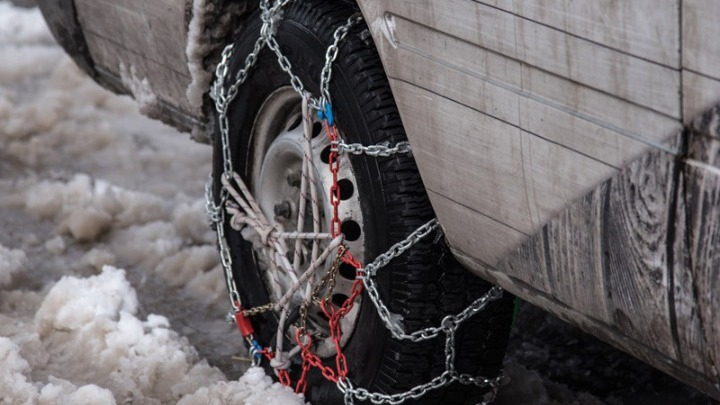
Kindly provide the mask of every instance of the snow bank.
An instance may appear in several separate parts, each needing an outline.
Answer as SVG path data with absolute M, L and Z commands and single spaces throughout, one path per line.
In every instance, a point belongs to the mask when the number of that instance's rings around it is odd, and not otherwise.
M 113 134 L 105 117 L 109 112 L 119 113 L 138 110 L 128 98 L 118 98 L 86 79 L 75 65 L 58 49 L 54 48 L 54 53 L 47 55 L 48 60 L 27 62 L 38 67 L 39 71 L 47 71 L 45 81 L 36 81 L 33 85 L 44 84 L 41 88 L 31 93 L 27 88 L 10 88 L 0 92 L 0 135 L 6 140 L 2 150 L 29 166 L 48 165 L 59 165 L 67 161 L 68 157 L 74 157 L 76 164 L 97 160 L 94 154 L 101 153 L 99 157 L 104 157 L 103 148 L 116 141 L 117 134 Z M 11 53 L 0 67 L 0 81 L 15 72 L 26 76 L 33 71 L 23 66 L 23 54 L 10 49 L 0 47 L 0 53 Z
M 194 296 L 207 301 L 217 301 L 224 295 L 224 287 L 213 239 L 204 216 L 203 199 L 177 204 L 166 201 L 153 194 L 129 190 L 83 174 L 76 174 L 66 181 L 55 181 L 45 180 L 29 184 L 24 193 L 24 207 L 26 212 L 39 219 L 49 219 L 58 224 L 57 231 L 74 241 L 85 243 L 93 242 L 97 247 L 83 257 L 82 261 L 98 269 L 101 264 L 120 262 L 154 271 L 169 285 L 184 289 Z M 55 236 L 44 243 L 47 250 L 57 254 L 64 252 L 66 248 L 63 237 Z
M 0 392 L 4 393 L 3 403 L 24 403 L 111 404 L 120 403 L 173 404 L 179 402 L 185 404 L 215 403 L 220 404 L 302 404 L 302 400 L 289 389 L 273 383 L 260 369 L 254 369 L 239 381 L 228 383 L 220 371 L 200 359 L 196 351 L 186 340 L 171 329 L 167 318 L 151 314 L 145 320 L 137 318 L 138 304 L 136 293 L 125 277 L 124 271 L 106 265 L 99 275 L 83 278 L 65 276 L 51 288 L 35 313 L 33 321 L 11 333 L 12 338 L 0 337 Z
M 260 367 L 252 367 L 238 381 L 228 382 L 219 382 L 207 387 L 199 389 L 196 393 L 183 398 L 177 405 L 208 405 L 231 404 L 260 405 L 282 405 L 303 404 L 302 399 L 293 393 L 290 389 L 272 381 Z
M 43 373 L 67 380 L 102 386 L 111 390 L 119 404 L 129 401 L 145 403 L 171 403 L 201 387 L 222 379 L 222 374 L 199 359 L 196 351 L 185 340 L 169 328 L 169 323 L 165 317 L 150 315 L 145 321 L 136 318 L 138 304 L 135 292 L 126 279 L 123 271 L 107 266 L 100 275 L 83 279 L 72 277 L 64 277 L 51 289 L 35 316 L 35 330 L 49 355 L 48 361 L 43 368 Z
M 86 385 L 79 388 L 67 381 L 53 378 L 41 388 L 27 378 L 31 370 L 28 362 L 20 356 L 20 348 L 11 340 L 0 336 L 0 364 L 4 364 L 0 371 L 0 392 L 4 393 L 0 403 L 5 404 L 71 405 L 115 405 L 116 403 L 110 391 L 94 385 Z
M 39 45 L 33 47 L 23 48 L 12 45 L 0 47 L 0 58 L 6 66 L 0 71 L 0 83 L 5 83 L 10 84 L 17 81 L 25 79 L 29 76 L 37 76 L 46 74 L 53 69 L 58 57 L 62 55 L 62 51 L 55 46 Z

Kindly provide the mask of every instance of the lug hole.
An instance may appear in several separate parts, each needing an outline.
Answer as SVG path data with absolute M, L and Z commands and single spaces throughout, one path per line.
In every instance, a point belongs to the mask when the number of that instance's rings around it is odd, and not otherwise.
M 345 235 L 345 239 L 349 241 L 355 241 L 359 239 L 362 233 L 361 229 L 359 225 L 356 221 L 352 220 L 347 220 L 341 223 L 341 232 Z
M 334 294 L 331 299 L 332 303 L 337 306 L 340 307 L 343 305 L 348 298 L 348 296 L 343 294 Z
M 320 158 L 323 163 L 328 164 L 329 162 L 329 158 L 331 150 L 331 146 L 329 145 L 322 150 L 320 154 Z
M 312 138 L 316 138 L 317 136 L 321 134 L 322 130 L 322 124 L 319 122 L 314 122 L 312 128 L 312 132 L 311 134 Z
M 340 199 L 343 200 L 347 200 L 353 196 L 354 190 L 354 186 L 352 182 L 350 180 L 346 179 L 341 179 L 338 181 L 338 185 L 340 189 Z
M 354 280 L 356 277 L 356 272 L 357 272 L 355 267 L 347 263 L 343 262 L 340 266 L 339 268 L 339 272 L 342 277 L 349 280 Z

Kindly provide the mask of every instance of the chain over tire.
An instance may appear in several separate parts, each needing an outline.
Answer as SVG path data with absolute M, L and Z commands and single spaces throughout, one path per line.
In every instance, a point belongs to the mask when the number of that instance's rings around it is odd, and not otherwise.
M 337 123 L 346 152 L 342 158 L 350 163 L 347 172 L 355 198 L 343 212 L 357 215 L 353 226 L 343 229 L 344 233 L 352 232 L 366 264 L 434 217 L 433 212 L 412 155 L 405 153 L 375 153 L 378 148 L 363 149 L 362 145 L 393 145 L 407 152 L 407 139 L 386 77 L 366 25 L 361 23 L 354 26 L 340 45 L 329 88 Z M 440 235 L 435 234 L 422 240 L 377 272 L 376 281 L 380 297 L 407 333 L 439 324 L 448 315 L 458 313 L 493 287 L 463 269 L 449 253 Z M 233 167 L 255 192 L 263 193 L 263 164 L 281 158 L 294 165 L 283 149 L 292 150 L 292 137 L 287 135 L 298 100 L 272 105 L 290 86 L 289 75 L 278 65 L 276 55 L 268 49 L 262 49 L 227 112 L 229 133 L 227 141 Z M 386 328 L 369 299 L 364 294 L 343 344 L 352 386 L 390 394 L 406 391 L 431 381 L 445 371 L 447 356 L 444 336 L 419 342 L 397 341 Z M 274 34 L 278 47 L 292 67 L 292 72 L 312 94 L 321 94 L 318 79 L 325 63 L 326 50 L 333 42 L 333 31 L 359 10 L 348 1 L 303 0 L 291 2 L 283 9 Z M 506 293 L 502 298 L 489 302 L 483 310 L 463 323 L 454 335 L 455 367 L 459 374 L 492 378 L 500 372 L 512 316 L 512 298 Z M 258 250 L 225 220 L 221 226 L 232 267 L 232 279 L 245 308 L 267 305 L 277 294 L 265 276 Z M 482 401 L 490 388 L 477 386 L 467 377 L 462 385 L 457 382 L 422 397 L 417 403 L 473 404 Z M 257 13 L 244 32 L 239 36 L 228 64 L 228 74 L 234 75 L 245 66 L 245 59 L 255 48 L 263 23 Z M 307 375 L 307 399 L 316 404 L 343 403 L 343 396 L 334 383 L 326 381 L 316 368 Z M 215 204 L 219 204 L 226 163 L 221 133 L 215 135 L 213 190 Z M 262 342 L 274 342 L 278 323 L 278 316 L 271 311 L 252 315 L 257 336 Z M 288 195 L 278 192 L 271 197 L 259 194 L 258 201 L 269 198 L 280 216 L 293 207 L 293 201 L 271 201 Z M 267 121 L 268 107 L 278 116 L 276 124 Z M 290 375 L 294 380 L 299 374 L 299 364 L 291 364 Z M 333 365 L 332 353 L 326 353 L 322 361 Z M 274 166 L 268 172 L 281 170 Z

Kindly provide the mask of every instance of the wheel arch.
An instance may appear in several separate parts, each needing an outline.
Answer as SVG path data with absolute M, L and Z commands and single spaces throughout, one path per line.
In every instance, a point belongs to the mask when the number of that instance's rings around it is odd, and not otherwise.
M 90 54 L 82 29 L 78 20 L 74 0 L 47 0 L 39 2 L 39 7 L 48 26 L 53 36 L 58 43 L 84 72 L 97 81 L 98 76 L 96 71 L 94 62 Z

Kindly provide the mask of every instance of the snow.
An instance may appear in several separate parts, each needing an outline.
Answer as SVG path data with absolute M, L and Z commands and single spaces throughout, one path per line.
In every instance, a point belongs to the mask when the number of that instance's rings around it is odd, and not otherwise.
M 210 6 L 206 0 L 193 0 L 192 7 L 192 18 L 188 27 L 188 41 L 186 49 L 186 53 L 191 80 L 186 91 L 186 95 L 192 107 L 198 110 L 202 109 L 203 97 L 209 87 L 213 73 L 204 68 L 204 59 L 210 51 L 211 48 L 203 32 L 203 29 L 209 20 L 208 15 Z
M 27 403 L 109 404 L 122 403 L 167 404 L 177 403 L 188 404 L 302 404 L 302 400 L 289 389 L 272 382 L 260 368 L 252 368 L 237 382 L 227 382 L 220 371 L 203 360 L 185 338 L 170 328 L 168 318 L 152 314 L 143 319 L 137 317 L 139 306 L 136 292 L 125 277 L 125 271 L 105 265 L 100 274 L 88 277 L 64 276 L 51 287 L 38 305 L 37 293 L 0 293 L 3 303 L 0 331 L 0 389 L 4 396 L 0 403 L 16 404 Z M 34 309 L 32 318 L 10 317 L 13 307 L 30 307 Z
M 157 116 L 159 107 L 157 97 L 150 84 L 148 78 L 139 78 L 135 66 L 131 64 L 129 68 L 122 63 L 120 63 L 119 70 L 124 87 L 130 91 L 134 98 L 138 103 L 140 108 L 140 112 L 150 117 Z
M 247 15 L 251 2 L 241 1 L 230 2 L 214 0 L 192 0 L 191 17 L 188 27 L 187 43 L 185 53 L 188 62 L 187 67 L 191 79 L 186 89 L 186 95 L 190 106 L 198 112 L 202 111 L 204 99 L 214 74 L 214 66 L 219 60 L 222 49 L 231 41 L 236 39 L 239 30 L 245 25 L 243 17 Z M 197 126 L 193 131 L 204 131 Z
M 297 397 L 289 390 L 275 383 L 258 367 L 252 367 L 238 381 L 228 382 L 219 382 L 209 387 L 201 388 L 197 392 L 182 399 L 177 405 L 202 405 L 237 404 L 256 405 L 275 404 L 280 405 L 297 403 Z
M 511 389 L 507 389 L 501 390 L 495 402 L 495 405 L 509 405 L 522 404 L 545 405 L 603 405 L 603 402 L 589 394 L 582 392 L 575 392 L 565 385 L 553 382 L 546 381 L 537 371 L 529 370 L 522 365 L 512 360 L 505 363 L 505 372 L 509 379 L 516 382 Z
M 209 364 L 192 343 L 200 335 L 225 337 L 229 355 L 244 350 L 232 328 L 223 321 L 224 288 L 213 237 L 204 215 L 203 182 L 210 170 L 210 147 L 196 144 L 174 130 L 139 115 L 139 108 L 151 108 L 155 103 L 149 82 L 137 77 L 132 66 L 125 68 L 124 79 L 140 103 L 110 94 L 85 77 L 54 42 L 37 9 L 22 9 L 0 0 L 0 157 L 0 312 L 0 404 L 302 404 L 304 399 L 271 380 L 260 368 L 251 368 L 237 380 L 230 382 L 220 369 Z M 183 325 L 179 313 L 192 309 L 174 309 L 160 315 L 148 310 L 180 307 L 188 304 L 199 314 L 186 316 L 190 322 L 204 322 L 203 313 L 214 313 L 218 319 L 207 331 Z
M 258 368 L 252 369 L 238 382 L 226 383 L 220 371 L 199 358 L 195 349 L 181 336 L 170 328 L 169 321 L 164 316 L 150 315 L 145 319 L 137 318 L 138 299 L 123 270 L 106 265 L 99 275 L 84 278 L 65 276 L 53 285 L 39 306 L 31 322 L 19 324 L 5 337 L 0 337 L 0 357 L 4 366 L 0 372 L 0 389 L 8 403 L 32 403 L 36 401 L 48 403 L 82 401 L 86 403 L 138 403 L 157 404 L 182 402 L 186 404 L 201 403 L 206 398 L 213 398 L 217 404 L 259 404 L 261 399 L 269 398 L 271 403 L 303 403 L 290 389 L 275 384 Z

